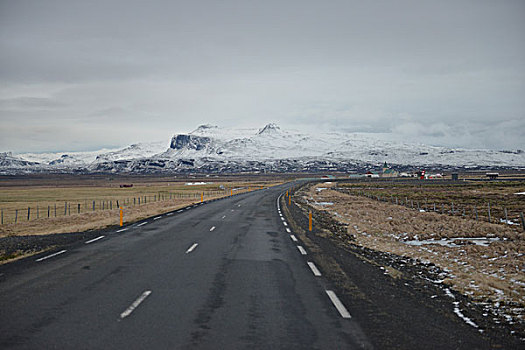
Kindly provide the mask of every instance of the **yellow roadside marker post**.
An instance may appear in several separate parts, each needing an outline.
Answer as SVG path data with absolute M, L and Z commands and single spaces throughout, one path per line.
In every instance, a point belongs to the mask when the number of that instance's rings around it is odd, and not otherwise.
M 312 231 L 312 213 L 313 212 L 309 211 L 309 231 Z
M 204 196 L 204 192 L 202 192 L 201 195 L 201 204 L 203 202 Z
M 123 209 L 121 206 L 120 211 L 120 225 L 122 228 L 123 224 Z
M 288 198 L 288 205 L 291 206 L 291 195 L 289 195 Z

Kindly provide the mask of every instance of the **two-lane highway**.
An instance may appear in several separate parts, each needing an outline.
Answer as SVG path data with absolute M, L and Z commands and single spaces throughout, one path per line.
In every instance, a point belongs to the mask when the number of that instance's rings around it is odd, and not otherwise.
M 41 255 L 23 263 L 23 268 L 2 267 L 0 278 L 0 348 L 199 348 L 207 349 L 254 348 L 341 349 L 371 347 L 356 322 L 339 300 L 315 264 L 308 260 L 308 252 L 302 247 L 282 216 L 277 199 L 285 189 L 285 185 L 235 196 L 152 218 L 110 233 L 106 232 L 82 244 Z

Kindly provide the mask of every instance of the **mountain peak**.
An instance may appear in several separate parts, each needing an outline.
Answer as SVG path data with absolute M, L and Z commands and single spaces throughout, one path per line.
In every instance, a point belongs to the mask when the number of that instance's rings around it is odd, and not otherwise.
M 216 129 L 219 127 L 211 124 L 202 124 L 197 127 L 196 131 L 201 131 L 211 129 Z
M 258 134 L 270 134 L 275 133 L 280 131 L 280 128 L 277 124 L 273 123 L 269 123 L 263 128 L 259 130 Z

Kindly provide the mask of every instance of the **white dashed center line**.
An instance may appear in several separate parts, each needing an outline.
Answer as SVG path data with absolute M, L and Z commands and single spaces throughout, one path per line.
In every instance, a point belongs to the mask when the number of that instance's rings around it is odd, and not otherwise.
M 149 222 L 144 222 L 142 223 L 136 226 L 139 227 L 147 224 Z
M 283 221 L 283 225 L 286 226 L 288 226 L 287 222 Z
M 288 228 L 286 228 L 286 231 L 289 233 L 292 231 Z
M 186 252 L 186 254 L 191 253 L 198 245 L 198 243 L 194 243 Z
M 60 251 L 55 253 L 41 258 L 35 260 L 38 262 L 48 259 L 61 254 L 65 253 L 68 250 L 62 250 Z
M 307 255 L 307 253 L 303 247 L 301 246 L 297 246 L 298 249 L 302 255 Z
M 297 242 L 298 241 L 296 237 L 294 236 L 296 235 L 290 235 L 290 238 L 295 242 Z
M 210 232 L 214 230 L 215 230 L 215 226 L 213 226 L 210 228 Z
M 334 292 L 330 290 L 325 290 L 328 295 L 330 299 L 343 318 L 351 318 L 351 316 L 345 307 L 341 302 Z
M 120 318 L 123 319 L 128 316 L 152 293 L 150 290 L 147 290 L 128 307 L 125 311 L 121 313 Z
M 123 232 L 129 229 L 130 228 L 125 228 L 123 229 L 117 230 L 116 232 L 118 233 Z
M 102 235 L 98 237 L 87 241 L 86 240 L 85 244 L 89 244 L 99 240 L 105 237 L 106 236 Z
M 223 217 L 222 215 L 222 219 L 226 218 L 226 215 L 224 215 Z
M 321 276 L 321 273 L 313 262 L 307 262 L 308 265 L 312 271 L 315 277 L 316 276 Z

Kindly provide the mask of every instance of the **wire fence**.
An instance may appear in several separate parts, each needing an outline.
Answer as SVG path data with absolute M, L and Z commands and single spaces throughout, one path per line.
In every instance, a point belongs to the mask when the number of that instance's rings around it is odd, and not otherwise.
M 47 201 L 29 204 L 27 207 L 11 208 L 0 208 L 0 225 L 15 224 L 39 219 L 63 217 L 91 212 L 111 210 L 126 207 L 133 207 L 161 201 L 186 200 L 192 200 L 196 201 L 225 196 L 245 190 L 245 188 L 237 188 L 224 190 L 193 192 L 189 193 L 185 192 L 171 192 L 153 193 L 130 197 L 109 198 L 62 201 Z
M 466 205 L 463 203 L 459 203 L 442 199 L 440 200 L 424 198 L 413 199 L 407 196 L 387 195 L 383 194 L 379 195 L 369 191 L 344 189 L 342 188 L 336 188 L 336 190 L 342 193 L 365 197 L 375 200 L 403 206 L 419 211 L 432 212 L 454 216 L 473 219 L 477 221 L 483 221 L 517 227 L 521 227 L 525 231 L 525 222 L 524 215 L 522 210 L 510 209 L 501 204 L 497 205 L 488 201 L 475 204 L 471 203 Z

